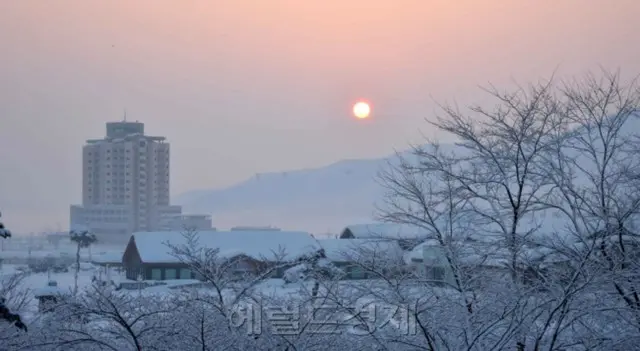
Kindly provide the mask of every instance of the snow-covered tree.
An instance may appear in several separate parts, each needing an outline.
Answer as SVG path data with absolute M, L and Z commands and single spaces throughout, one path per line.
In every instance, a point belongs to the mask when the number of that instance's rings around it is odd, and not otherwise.
M 589 270 L 582 273 L 596 284 L 595 292 L 609 308 L 619 309 L 620 318 L 628 318 L 634 322 L 615 323 L 622 335 L 629 327 L 635 329 L 636 339 L 640 333 L 640 277 L 637 264 L 640 250 L 640 159 L 637 155 L 640 150 L 640 86 L 636 80 L 624 81 L 619 72 L 602 71 L 599 76 L 592 74 L 565 83 L 561 88 L 565 114 L 571 129 L 566 131 L 556 131 L 556 142 L 545 163 L 545 174 L 554 182 L 554 189 L 548 200 L 559 218 L 566 223 L 565 233 L 575 243 L 569 251 L 575 256 L 589 257 Z
M 11 311 L 10 306 L 20 306 L 25 304 L 25 298 L 26 294 L 19 294 L 19 302 L 16 298 L 20 283 L 22 280 L 23 276 L 19 274 L 14 274 L 0 277 L 0 319 L 22 330 L 27 331 L 27 327 L 23 322 L 20 315 Z M 0 237 L 4 239 L 11 237 L 11 232 L 0 220 Z M 4 337 L 4 333 L 0 333 L 0 337 Z M 0 331 L 4 327 L 0 326 Z
M 73 293 L 77 295 L 78 287 L 78 279 L 80 268 L 80 252 L 82 248 L 89 248 L 93 244 L 97 242 L 96 236 L 87 229 L 83 228 L 75 228 L 70 231 L 70 240 L 77 244 L 76 257 L 76 268 L 74 276 L 74 288 Z
M 5 239 L 11 237 L 11 231 L 7 228 L 5 226 L 1 220 L 1 218 L 0 220 L 0 238 L 4 238 Z M 0 214 L 0 218 L 2 217 L 1 212 Z
M 632 122 L 639 110 L 640 92 L 636 84 L 622 85 L 618 75 L 604 72 L 602 81 L 589 74 L 584 80 L 556 84 L 553 80 L 505 93 L 493 88 L 487 90 L 497 104 L 490 110 L 474 105 L 466 115 L 455 107 L 444 106 L 444 115 L 429 123 L 457 139 L 454 148 L 433 143 L 416 147 L 382 173 L 381 180 L 387 191 L 386 201 L 380 209 L 383 220 L 420 226 L 430 233 L 431 245 L 439 247 L 453 273 L 452 285 L 464 300 L 467 316 L 462 319 L 448 317 L 463 332 L 455 349 L 513 348 L 552 349 L 587 337 L 586 322 L 603 337 L 610 322 L 599 324 L 598 319 L 616 319 L 609 314 L 593 309 L 594 303 L 608 294 L 618 294 L 628 307 L 635 310 L 638 279 L 629 268 L 632 261 L 631 228 L 638 223 L 635 219 L 640 201 L 638 145 L 638 133 Z M 425 339 L 431 344 L 451 348 L 457 342 L 439 337 L 439 328 L 424 323 Z M 609 244 L 596 246 L 593 236 L 603 230 L 615 241 L 616 250 Z M 435 308 L 431 307 L 426 320 L 418 316 L 418 322 L 436 318 L 433 311 L 448 304 L 440 295 Z M 609 273 L 592 260 L 598 251 L 609 263 Z M 603 295 L 600 282 L 614 279 L 612 291 Z M 553 269 L 545 268 L 538 261 L 551 260 Z M 500 272 L 507 272 L 509 280 L 500 280 Z M 535 259 L 531 253 L 540 251 L 548 251 Z M 597 343 L 592 332 L 589 347 Z M 606 308 L 620 308 L 614 302 Z M 632 315 L 617 319 L 622 322 Z

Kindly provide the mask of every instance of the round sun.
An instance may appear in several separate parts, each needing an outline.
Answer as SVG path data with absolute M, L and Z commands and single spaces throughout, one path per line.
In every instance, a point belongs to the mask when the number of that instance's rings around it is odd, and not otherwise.
M 364 119 L 369 117 L 371 110 L 369 104 L 363 101 L 361 101 L 354 104 L 353 109 L 353 113 L 356 118 L 360 119 Z

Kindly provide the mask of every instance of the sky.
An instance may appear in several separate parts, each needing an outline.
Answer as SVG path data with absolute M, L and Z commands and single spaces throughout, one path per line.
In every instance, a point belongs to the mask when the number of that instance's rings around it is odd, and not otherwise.
M 636 0 L 454 0 L 343 0 L 337 1 L 231 0 L 112 0 L 0 1 L 0 206 L 5 224 L 22 233 L 68 227 L 68 206 L 81 200 L 81 147 L 86 139 L 103 137 L 106 122 L 122 120 L 125 108 L 128 119 L 144 122 L 148 134 L 167 136 L 172 148 L 171 190 L 173 195 L 196 189 L 226 187 L 259 173 L 322 166 L 343 159 L 381 157 L 420 139 L 423 134 L 438 137 L 423 120 L 435 114 L 437 103 L 454 101 L 462 105 L 485 101 L 478 86 L 490 83 L 500 86 L 546 78 L 554 73 L 571 76 L 602 67 L 622 70 L 622 76 L 640 74 L 640 47 L 638 43 L 640 3 Z M 372 118 L 362 122 L 351 117 L 351 105 L 361 97 L 372 102 Z

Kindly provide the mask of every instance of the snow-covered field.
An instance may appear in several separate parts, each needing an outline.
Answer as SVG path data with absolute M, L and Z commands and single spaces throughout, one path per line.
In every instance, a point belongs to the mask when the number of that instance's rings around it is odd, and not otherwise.
M 46 286 L 49 280 L 53 280 L 57 282 L 58 286 L 62 289 L 72 291 L 74 284 L 74 273 L 71 269 L 69 272 L 63 273 L 33 273 L 26 275 L 21 286 L 30 290 L 35 290 Z M 78 283 L 79 287 L 83 287 L 90 284 L 93 274 L 97 274 L 99 267 L 94 270 L 82 270 L 79 272 Z M 14 274 L 20 272 L 16 269 L 20 266 L 7 264 L 2 266 L 0 271 L 3 276 Z M 116 272 L 111 272 L 115 274 L 114 278 L 119 278 Z M 87 265 L 82 265 L 86 269 Z
M 59 291 L 66 292 L 72 292 L 74 287 L 74 270 L 72 266 L 69 271 L 64 273 L 32 273 L 26 274 L 19 287 L 28 294 L 30 302 L 29 306 L 20 310 L 21 314 L 28 320 L 34 317 L 37 313 L 38 302 L 34 295 L 40 290 L 46 287 L 49 281 L 56 281 Z M 81 268 L 78 278 L 78 290 L 87 289 L 91 284 L 93 276 L 106 280 L 113 280 L 116 284 L 124 282 L 134 282 L 125 278 L 124 274 L 110 268 L 108 273 L 104 267 L 94 266 L 86 262 L 81 262 Z M 125 293 L 151 295 L 166 294 L 182 287 L 195 286 L 201 286 L 202 282 L 195 280 L 167 280 L 157 283 L 161 285 L 131 290 L 121 289 Z M 280 279 L 272 279 L 261 282 L 257 288 L 262 294 L 283 297 L 294 297 L 299 295 L 301 284 L 286 284 Z M 3 264 L 0 270 L 0 276 L 5 278 L 20 272 L 18 268 L 25 265 Z M 202 290 L 212 290 L 203 286 Z

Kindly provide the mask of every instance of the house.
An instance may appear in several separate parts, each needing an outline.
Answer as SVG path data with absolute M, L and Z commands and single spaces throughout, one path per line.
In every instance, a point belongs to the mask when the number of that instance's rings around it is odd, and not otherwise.
M 196 233 L 198 249 L 202 248 L 218 250 L 216 258 L 227 263 L 232 262 L 231 270 L 235 273 L 258 272 L 270 265 L 283 262 L 292 262 L 303 256 L 314 253 L 320 250 L 318 243 L 309 233 L 301 232 L 277 231 L 270 232 L 258 231 L 208 231 Z M 139 232 L 132 235 L 127 246 L 122 259 L 127 279 L 136 280 L 139 276 L 146 280 L 195 279 L 201 278 L 185 263 L 173 255 L 169 245 L 176 246 L 187 245 L 187 238 L 182 232 Z M 284 268 L 276 270 L 275 276 L 279 276 L 284 272 Z
M 405 254 L 404 259 L 405 263 L 414 269 L 419 276 L 436 283 L 454 284 L 454 273 L 452 267 L 447 262 L 445 249 L 434 239 L 428 239 L 415 247 L 410 251 Z
M 410 250 L 429 236 L 429 234 L 425 229 L 415 226 L 405 224 L 387 223 L 374 223 L 368 224 L 349 225 L 342 231 L 339 237 L 341 239 L 369 239 L 373 238 L 380 239 L 392 239 L 397 240 L 400 246 L 405 250 Z
M 59 288 L 56 281 L 49 281 L 46 287 L 34 290 L 34 297 L 39 301 L 38 308 L 39 312 L 48 312 L 57 304 L 60 297 L 64 294 L 63 290 Z
M 349 279 L 367 279 L 376 277 L 376 272 L 387 273 L 389 270 L 402 264 L 403 251 L 397 241 L 393 240 L 369 239 L 352 239 L 348 240 L 336 239 L 322 239 L 317 241 L 324 251 L 325 258 L 329 261 L 336 267 L 341 269 L 344 273 L 344 278 Z
M 429 239 L 420 244 L 405 255 L 405 262 L 422 278 L 434 283 L 454 285 L 455 281 L 454 270 L 447 257 L 447 250 L 451 250 L 449 253 L 458 266 L 462 273 L 483 272 L 495 276 L 507 276 L 512 274 L 513 270 L 511 266 L 512 255 L 510 251 L 493 243 L 474 240 L 466 240 L 459 242 L 450 243 L 446 249 L 437 240 Z M 516 256 L 516 272 L 525 283 L 535 283 L 540 278 L 540 274 L 544 274 L 550 269 L 561 266 L 567 262 L 568 258 L 556 250 L 539 245 L 523 245 Z

